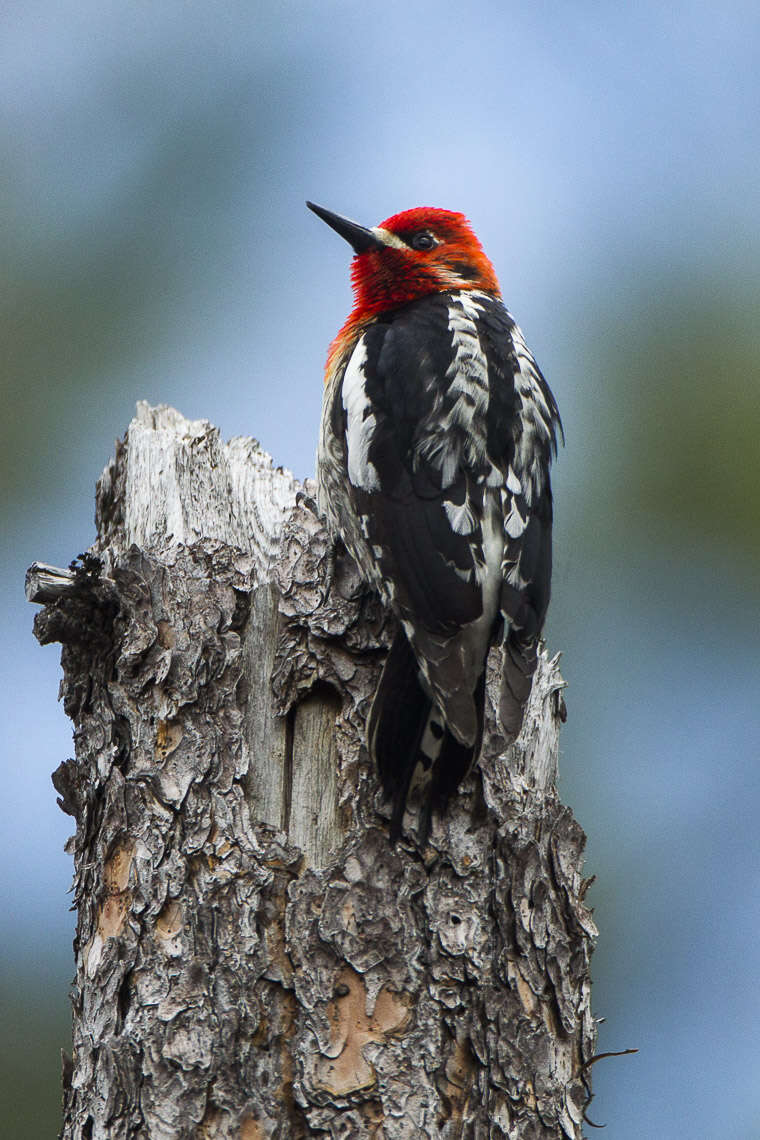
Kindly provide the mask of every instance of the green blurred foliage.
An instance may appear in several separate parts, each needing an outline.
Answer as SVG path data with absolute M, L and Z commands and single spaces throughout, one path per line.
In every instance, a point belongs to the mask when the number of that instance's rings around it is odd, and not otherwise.
M 202 275 L 204 261 L 219 259 L 227 206 L 239 189 L 246 156 L 238 131 L 242 105 L 256 96 L 256 82 L 248 80 L 243 91 L 236 87 L 212 104 L 189 101 L 172 116 L 152 121 L 150 106 L 139 101 L 140 146 L 126 176 L 94 195 L 84 216 L 43 201 L 27 201 L 17 193 L 22 176 L 11 177 L 18 156 L 0 140 L 5 176 L 0 183 L 0 210 L 7 222 L 0 232 L 0 383 L 4 413 L 0 420 L 0 512 L 14 512 L 38 496 L 40 488 L 65 482 L 75 458 L 78 436 L 90 429 L 103 404 L 118 390 L 120 379 L 156 359 L 164 345 L 174 339 L 187 292 Z M 246 141 L 256 144 L 256 117 L 247 121 Z
M 602 506 L 614 526 L 625 531 L 633 521 L 674 549 L 697 545 L 704 563 L 723 561 L 728 552 L 739 576 L 756 589 L 760 584 L 757 571 L 760 548 L 760 466 L 757 441 L 760 423 L 760 291 L 736 285 L 733 264 L 713 265 L 710 273 L 661 274 L 656 265 L 640 276 L 648 281 L 646 293 L 627 298 L 625 311 L 617 309 L 598 326 L 601 347 L 596 365 L 605 394 L 597 421 L 605 430 L 599 464 L 589 468 L 594 495 L 590 500 Z
M 51 1140 L 60 1132 L 62 1113 L 61 1051 L 71 1052 L 71 1019 L 67 983 L 73 972 L 73 963 L 63 963 L 57 954 L 32 976 L 16 963 L 13 968 L 13 979 L 8 969 L 0 991 L 3 1031 L 0 1035 L 0 1083 L 3 1135 L 13 1140 Z

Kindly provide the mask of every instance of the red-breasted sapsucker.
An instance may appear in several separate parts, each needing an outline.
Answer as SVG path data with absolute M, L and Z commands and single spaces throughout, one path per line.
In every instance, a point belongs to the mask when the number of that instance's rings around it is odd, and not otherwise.
M 552 505 L 550 466 L 561 424 L 556 402 L 515 321 L 503 305 L 495 272 L 463 214 L 423 207 L 399 213 L 370 229 L 308 202 L 310 208 L 353 246 L 354 308 L 329 349 L 317 467 L 319 506 L 369 582 L 400 621 L 367 722 L 367 744 L 393 808 L 391 834 L 398 837 L 414 772 L 425 778 L 419 837 L 427 840 L 432 810 L 441 811 L 478 755 L 483 734 L 486 660 L 491 644 L 502 645 L 501 723 L 512 740 L 518 735 L 537 660 L 537 648 L 550 596 Z

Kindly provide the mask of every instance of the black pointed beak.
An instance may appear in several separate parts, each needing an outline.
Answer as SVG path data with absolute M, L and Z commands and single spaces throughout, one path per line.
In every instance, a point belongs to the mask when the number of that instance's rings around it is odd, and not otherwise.
M 349 243 L 357 254 L 373 249 L 379 249 L 384 248 L 383 244 L 371 230 L 331 211 L 307 201 L 306 205 L 311 210 Z

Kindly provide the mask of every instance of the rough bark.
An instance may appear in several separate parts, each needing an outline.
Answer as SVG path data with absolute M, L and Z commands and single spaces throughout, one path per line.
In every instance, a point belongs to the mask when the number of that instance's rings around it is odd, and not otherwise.
M 96 546 L 69 572 L 36 564 L 29 573 L 28 596 L 46 604 L 34 623 L 39 640 L 63 642 L 63 701 L 75 727 L 76 758 L 62 763 L 54 777 L 62 808 L 74 817 L 75 905 L 74 1056 L 66 1077 L 63 1135 L 66 1140 L 150 1138 L 450 1137 L 581 1138 L 595 1033 L 590 1007 L 589 959 L 594 932 L 581 873 L 584 835 L 555 792 L 562 682 L 556 662 L 543 654 L 521 739 L 507 749 L 496 718 L 498 654 L 492 653 L 488 728 L 481 762 L 420 854 L 413 842 L 389 843 L 385 810 L 363 746 L 363 726 L 392 626 L 344 554 L 335 561 L 308 484 L 302 488 L 249 439 L 222 444 L 215 429 L 168 409 L 142 406 L 98 484 Z

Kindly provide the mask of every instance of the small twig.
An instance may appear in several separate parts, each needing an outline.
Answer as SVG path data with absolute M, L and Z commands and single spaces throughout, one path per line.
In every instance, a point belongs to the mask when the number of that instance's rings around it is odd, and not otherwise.
M 638 1048 L 629 1048 L 618 1051 L 609 1051 L 600 1053 L 595 1055 L 591 1058 L 582 1066 L 581 1070 L 583 1073 L 599 1060 L 614 1057 L 618 1057 L 638 1053 Z M 584 1109 L 583 1118 L 584 1122 L 591 1127 L 597 1129 L 602 1129 L 606 1127 L 606 1124 L 597 1124 L 589 1118 Z M 594 1096 L 590 1095 L 586 1107 L 587 1108 L 590 1104 Z M 587 1085 L 587 1091 L 590 1091 L 590 1086 Z
M 595 1055 L 582 1066 L 582 1070 L 586 1070 L 598 1061 L 605 1058 L 618 1057 L 638 1053 L 638 1048 L 629 1048 L 619 1051 L 609 1051 L 600 1053 Z

